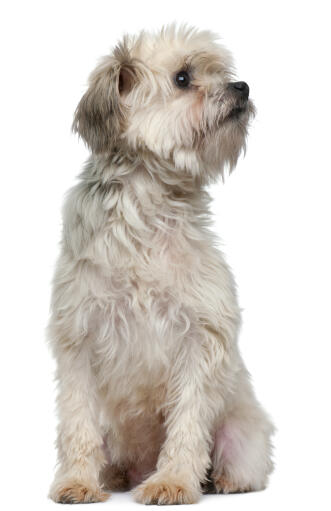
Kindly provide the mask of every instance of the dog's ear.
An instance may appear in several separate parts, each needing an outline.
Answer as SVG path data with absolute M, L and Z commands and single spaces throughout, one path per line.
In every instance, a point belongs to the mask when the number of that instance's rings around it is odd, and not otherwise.
M 123 97 L 130 91 L 134 83 L 134 70 L 130 63 L 125 63 L 121 62 L 114 56 L 109 56 L 104 58 L 100 64 L 90 76 L 88 89 L 80 101 L 75 112 L 72 129 L 81 136 L 93 153 L 101 153 L 110 152 L 118 139 L 125 122 L 125 108 L 122 101 Z

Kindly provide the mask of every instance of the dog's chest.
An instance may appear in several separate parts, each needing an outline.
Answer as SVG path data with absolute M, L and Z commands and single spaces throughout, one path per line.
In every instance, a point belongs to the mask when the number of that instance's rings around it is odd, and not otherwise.
M 97 318 L 96 330 L 97 334 L 93 339 L 92 352 L 93 365 L 99 386 L 108 405 L 129 414 L 148 413 L 156 410 L 161 404 L 166 382 L 169 377 L 169 371 L 173 365 L 177 348 L 174 337 L 171 333 L 174 318 L 168 317 L 168 300 L 166 296 L 162 305 L 159 296 L 153 297 L 136 289 L 127 290 L 127 294 L 115 300 L 110 308 L 103 311 L 102 318 Z
M 169 379 L 169 371 L 173 366 L 180 346 L 194 317 L 193 303 L 190 307 L 189 275 L 191 270 L 190 255 L 179 257 L 178 251 L 169 246 L 161 251 L 156 247 L 148 251 L 148 256 L 143 263 L 139 260 L 128 264 L 126 268 L 121 267 L 113 268 L 104 267 L 98 276 L 99 284 L 96 289 L 101 293 L 93 298 L 98 305 L 96 311 L 90 322 L 93 333 L 93 350 L 94 366 L 99 382 L 99 387 L 103 388 L 106 396 L 111 396 L 110 400 L 119 404 L 125 401 L 130 409 L 140 408 L 146 406 L 146 396 L 156 409 L 165 382 Z
M 90 283 L 92 310 L 90 321 L 93 343 L 92 347 L 95 371 L 100 386 L 111 401 L 131 403 L 132 408 L 138 403 L 143 403 L 145 394 L 157 406 L 157 401 L 181 348 L 200 314 L 204 302 L 201 298 L 201 288 L 207 261 L 208 241 L 194 224 L 184 217 L 170 218 L 161 211 L 155 211 L 147 219 L 133 208 L 128 215 L 128 201 L 122 200 L 126 207 L 110 214 L 107 222 L 91 242 L 88 255 L 93 262 L 94 273 Z M 136 218 L 144 218 L 143 226 Z

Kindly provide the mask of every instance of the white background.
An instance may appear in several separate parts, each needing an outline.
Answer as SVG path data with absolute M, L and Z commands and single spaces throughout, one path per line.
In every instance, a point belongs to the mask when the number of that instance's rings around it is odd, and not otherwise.
M 0 15 L 1 61 L 0 125 L 1 129 L 1 293 L 2 297 L 1 382 L 1 505 L 3 509 L 61 509 L 46 498 L 55 463 L 54 365 L 46 345 L 44 331 L 47 322 L 51 281 L 60 235 L 60 210 L 64 191 L 73 184 L 88 151 L 70 132 L 73 111 L 84 90 L 87 77 L 98 57 L 106 53 L 123 33 L 158 27 L 174 19 L 217 31 L 235 55 L 239 79 L 249 83 L 258 113 L 251 130 L 247 156 L 239 162 L 236 171 L 222 184 L 213 187 L 215 228 L 223 240 L 225 252 L 236 276 L 244 319 L 241 341 L 242 352 L 253 377 L 258 396 L 276 422 L 275 453 L 276 469 L 267 490 L 259 493 L 233 496 L 203 496 L 197 508 L 231 510 L 327 509 L 330 504 L 327 490 L 330 484 L 330 292 L 331 145 L 330 108 L 331 94 L 329 16 L 326 2 L 318 1 L 175 1 L 17 1 L 3 2 Z M 130 494 L 114 494 L 107 503 L 90 505 L 126 509 L 138 509 Z

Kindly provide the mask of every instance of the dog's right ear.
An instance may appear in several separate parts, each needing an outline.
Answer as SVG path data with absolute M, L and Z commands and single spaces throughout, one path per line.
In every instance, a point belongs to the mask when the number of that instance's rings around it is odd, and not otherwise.
M 79 134 L 94 153 L 105 153 L 110 152 L 116 143 L 122 130 L 125 120 L 125 109 L 120 98 L 124 95 L 132 88 L 135 74 L 132 66 L 128 61 L 122 62 L 114 56 L 106 56 L 90 76 L 88 89 L 80 101 L 75 112 L 74 119 L 72 127 L 73 131 Z

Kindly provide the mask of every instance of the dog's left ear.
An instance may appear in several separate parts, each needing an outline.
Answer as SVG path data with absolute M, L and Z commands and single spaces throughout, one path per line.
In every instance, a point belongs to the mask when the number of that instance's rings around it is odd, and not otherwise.
M 125 121 L 125 107 L 123 104 L 123 98 L 131 89 L 134 85 L 135 72 L 133 66 L 128 62 L 122 62 L 114 56 L 107 56 L 103 60 L 90 76 L 88 89 L 80 101 L 75 112 L 72 129 L 81 136 L 93 153 L 103 153 L 110 152 L 116 143 L 123 128 Z

